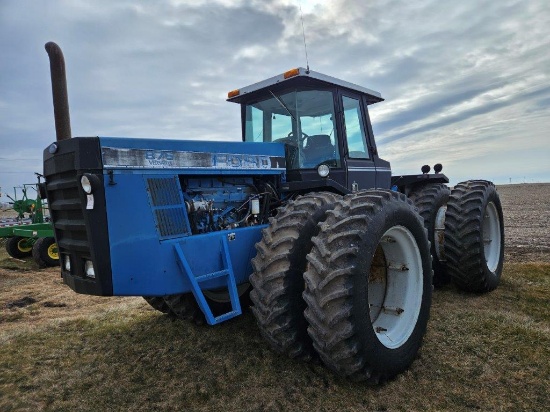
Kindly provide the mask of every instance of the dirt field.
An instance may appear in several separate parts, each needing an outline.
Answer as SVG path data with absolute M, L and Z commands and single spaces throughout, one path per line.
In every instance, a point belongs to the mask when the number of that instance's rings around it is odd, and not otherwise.
M 550 183 L 543 184 L 523 184 L 498 186 L 498 191 L 501 199 L 504 212 L 505 226 L 505 252 L 507 261 L 535 261 L 550 262 Z
M 0 410 L 244 410 L 507 410 L 545 410 L 550 402 L 550 307 L 548 299 L 550 287 L 550 184 L 498 186 L 505 214 L 506 260 L 501 286 L 494 292 L 481 296 L 461 294 L 451 286 L 435 292 L 429 329 L 419 357 L 407 372 L 382 387 L 372 388 L 336 377 L 320 364 L 293 361 L 274 354 L 262 340 L 249 313 L 215 328 L 201 327 L 170 319 L 149 307 L 141 298 L 106 298 L 77 295 L 61 282 L 57 268 L 39 270 L 32 261 L 24 262 L 9 258 L 4 251 L 0 251 Z

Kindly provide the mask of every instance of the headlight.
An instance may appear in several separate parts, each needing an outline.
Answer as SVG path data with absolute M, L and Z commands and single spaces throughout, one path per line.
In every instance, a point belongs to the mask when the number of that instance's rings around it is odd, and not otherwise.
M 65 254 L 63 265 L 65 270 L 69 272 L 71 271 L 71 267 L 70 256 L 66 255 Z
M 50 154 L 53 154 L 57 152 L 58 148 L 59 147 L 55 144 L 57 143 L 53 143 L 49 146 L 48 150 Z
M 90 180 L 87 175 L 83 175 L 80 180 L 82 188 L 83 189 L 85 193 L 90 194 L 92 193 L 92 185 Z
M 86 260 L 85 263 L 85 272 L 86 276 L 91 278 L 95 278 L 95 273 L 92 261 L 88 260 Z
M 328 176 L 330 172 L 330 170 L 329 166 L 325 164 L 322 164 L 318 166 L 317 170 L 320 177 L 324 178 Z

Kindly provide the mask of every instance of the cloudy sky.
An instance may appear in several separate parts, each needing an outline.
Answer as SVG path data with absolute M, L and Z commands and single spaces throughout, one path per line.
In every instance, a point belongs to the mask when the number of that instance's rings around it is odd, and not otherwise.
M 14 185 L 34 181 L 33 171 L 41 171 L 42 150 L 55 139 L 48 57 L 43 46 L 48 41 L 56 41 L 65 53 L 73 136 L 118 136 L 216 140 L 241 140 L 239 106 L 225 102 L 226 92 L 305 64 L 299 4 L 303 12 L 310 68 L 381 92 L 386 100 L 369 108 L 381 156 L 391 161 L 395 174 L 417 173 L 421 165 L 441 162 L 452 183 L 471 178 L 485 178 L 501 183 L 550 182 L 550 2 L 546 0 L 419 0 L 412 1 L 382 0 L 286 0 L 46 1 L 0 0 L 0 184 L 3 192 L 11 192 Z

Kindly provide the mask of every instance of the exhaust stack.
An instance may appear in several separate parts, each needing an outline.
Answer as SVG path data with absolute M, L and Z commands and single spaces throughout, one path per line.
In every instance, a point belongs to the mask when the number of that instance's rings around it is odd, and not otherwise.
M 49 57 L 50 63 L 53 102 L 56 132 L 56 140 L 59 141 L 71 138 L 71 131 L 69 109 L 67 87 L 65 65 L 64 56 L 59 46 L 53 42 L 49 42 L 44 45 Z

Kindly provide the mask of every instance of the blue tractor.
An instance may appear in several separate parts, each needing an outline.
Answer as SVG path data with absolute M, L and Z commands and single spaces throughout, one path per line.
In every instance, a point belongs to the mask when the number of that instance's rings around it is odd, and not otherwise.
M 439 164 L 432 175 L 426 165 L 420 175 L 392 176 L 389 163 L 378 156 L 367 107 L 383 100 L 378 92 L 300 67 L 228 94 L 228 101 L 241 105 L 242 142 L 91 137 L 71 137 L 64 58 L 58 45 L 48 42 L 57 140 L 44 150 L 44 184 L 40 187 L 50 206 L 64 282 L 78 293 L 106 296 L 143 296 L 151 306 L 172 316 L 215 325 L 241 314 L 244 305 L 250 305 L 262 334 L 274 350 L 294 358 L 307 359 L 318 356 L 330 369 L 349 378 L 377 382 L 394 377 L 408 367 L 415 357 L 427 328 L 433 284 L 444 284 L 451 278 L 460 288 L 480 293 L 496 288 L 502 269 L 504 236 L 501 205 L 493 183 L 485 181 L 465 181 L 450 191 Z

